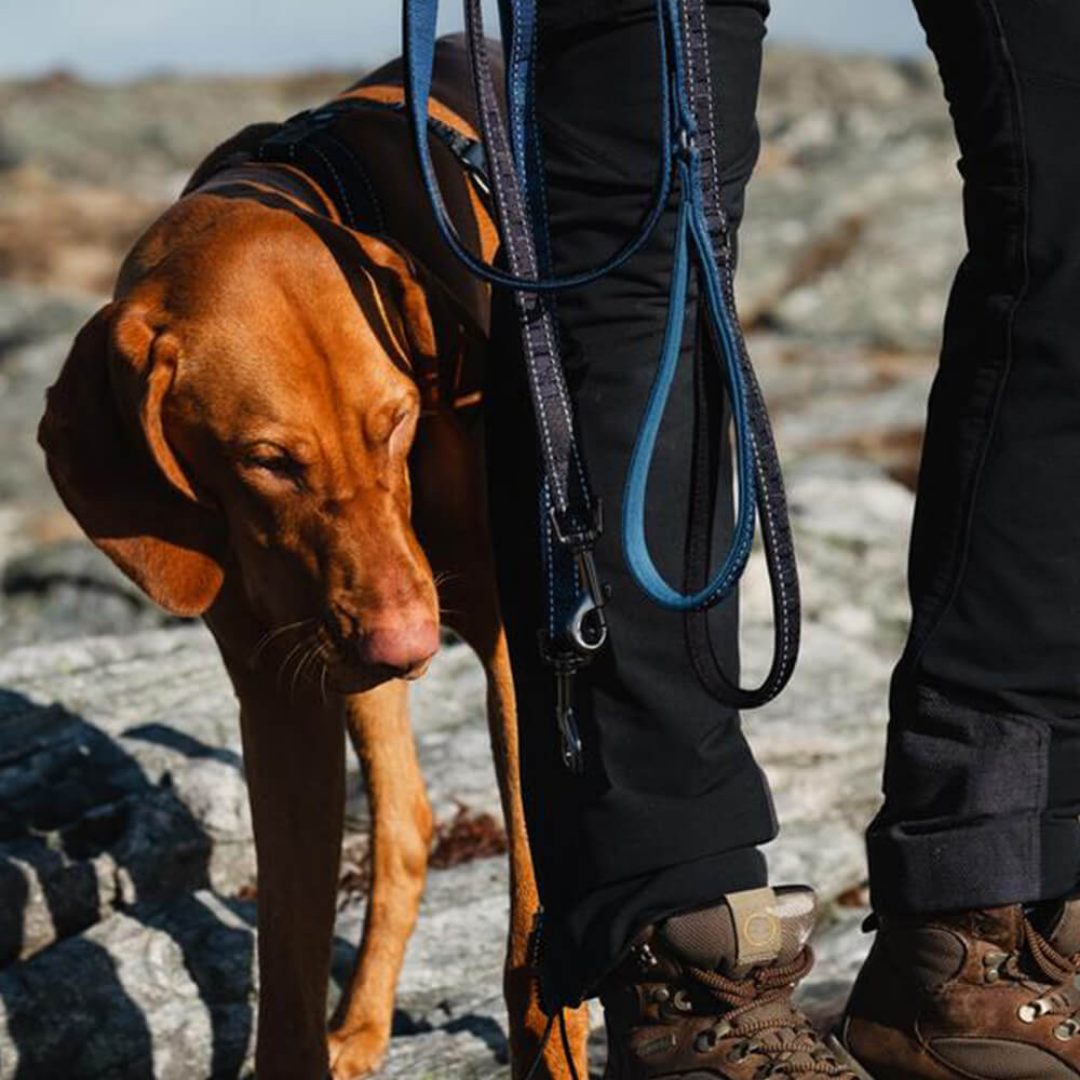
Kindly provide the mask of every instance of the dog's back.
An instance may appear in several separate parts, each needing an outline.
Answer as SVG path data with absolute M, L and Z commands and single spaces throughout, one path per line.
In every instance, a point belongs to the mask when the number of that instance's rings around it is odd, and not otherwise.
M 463 119 L 475 130 L 479 127 L 474 95 L 472 91 L 469 59 L 464 35 L 459 33 L 442 37 L 437 41 L 432 84 L 432 98 L 446 106 Z M 390 85 L 399 87 L 404 85 L 404 59 L 399 57 L 387 63 L 351 87 L 350 91 L 373 85 Z M 501 95 L 504 83 L 504 70 L 501 43 L 489 40 L 487 44 L 497 92 Z
M 320 188 L 340 209 L 343 222 L 352 228 L 392 239 L 403 247 L 449 289 L 477 326 L 487 332 L 489 289 L 460 265 L 438 234 L 431 209 L 416 168 L 407 117 L 399 109 L 339 110 L 318 131 L 336 150 L 315 146 L 308 159 L 310 172 L 319 174 Z M 185 189 L 185 195 L 196 192 L 226 173 L 243 170 L 247 176 L 270 160 L 287 160 L 302 172 L 306 166 L 286 123 L 255 123 L 216 148 L 197 169 Z M 460 163 L 443 143 L 433 137 L 432 153 L 448 212 L 460 236 L 477 254 L 490 261 L 497 246 L 497 236 L 491 216 Z M 438 39 L 431 98 L 432 114 L 465 136 L 477 138 L 478 126 L 464 38 L 459 33 Z M 344 91 L 331 105 L 356 98 L 396 105 L 404 100 L 404 64 L 401 58 L 389 62 Z M 497 43 L 491 43 L 497 86 L 502 87 L 501 52 Z M 275 143 L 287 153 L 266 154 L 267 147 Z

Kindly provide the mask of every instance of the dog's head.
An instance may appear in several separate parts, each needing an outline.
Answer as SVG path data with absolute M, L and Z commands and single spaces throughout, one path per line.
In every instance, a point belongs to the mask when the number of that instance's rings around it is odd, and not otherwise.
M 196 205 L 185 199 L 183 229 L 166 219 L 132 255 L 139 267 L 122 300 L 106 305 L 80 332 L 48 401 L 39 436 L 57 490 L 91 539 L 158 603 L 175 614 L 202 615 L 214 603 L 228 575 L 263 629 L 271 632 L 299 623 L 316 635 L 334 687 L 361 690 L 387 677 L 418 675 L 437 649 L 439 613 L 431 570 L 411 526 L 408 458 L 422 404 L 412 369 L 439 351 L 425 273 L 397 249 L 376 239 L 354 236 L 361 259 L 351 287 L 334 257 L 309 228 L 289 214 L 256 206 Z

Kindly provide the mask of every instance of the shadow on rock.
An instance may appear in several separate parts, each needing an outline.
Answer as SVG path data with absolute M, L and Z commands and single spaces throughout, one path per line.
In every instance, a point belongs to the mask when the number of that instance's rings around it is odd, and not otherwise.
M 225 902 L 209 891 L 210 837 L 173 790 L 167 773 L 155 784 L 113 738 L 60 706 L 40 707 L 18 693 L 0 689 L 0 1080 L 97 1080 L 164 1080 L 238 1076 L 248 1053 L 253 1025 L 254 905 Z M 133 733 L 194 755 L 227 755 L 159 724 Z

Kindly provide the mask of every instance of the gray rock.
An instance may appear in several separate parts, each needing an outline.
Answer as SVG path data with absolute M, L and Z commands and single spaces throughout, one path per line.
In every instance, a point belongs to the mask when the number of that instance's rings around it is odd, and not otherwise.
M 73 332 L 93 310 L 92 300 L 63 296 L 38 288 L 5 282 L 0 285 L 0 370 L 8 353 L 17 347 L 28 344 L 45 337 Z
M 31 643 L 105 634 L 122 634 L 183 624 L 186 620 L 177 619 L 158 608 L 104 555 L 83 538 L 71 538 L 31 549 L 10 559 L 0 570 L 0 649 Z
M 187 174 L 212 147 L 252 121 L 280 119 L 325 100 L 355 80 L 360 73 L 327 73 L 321 75 L 235 79 L 155 77 L 125 84 L 94 84 L 67 77 L 0 84 L 0 113 L 4 118 L 4 140 L 10 156 L 40 165 L 60 179 L 113 186 L 155 196 L 176 197 Z
M 759 120 L 765 142 L 761 165 L 749 189 L 747 218 L 741 237 L 739 297 L 749 319 L 789 334 L 808 335 L 831 342 L 857 342 L 884 348 L 924 350 L 936 348 L 951 278 L 965 249 L 955 141 L 937 78 L 927 66 L 866 60 L 838 63 L 835 57 L 775 50 L 768 56 Z
M 28 1077 L 152 1077 L 170 1080 L 238 1075 L 253 1048 L 253 905 L 227 904 L 209 892 L 178 897 L 163 910 L 141 905 L 113 915 L 82 934 L 30 960 L 0 972 L 0 1078 Z
M 254 868 L 232 696 L 209 636 L 200 626 L 128 636 L 74 640 L 18 649 L 0 662 L 0 776 L 0 911 L 11 913 L 0 924 L 0 1062 L 24 1061 L 25 1077 L 44 1076 L 89 1029 L 100 1033 L 71 1078 L 119 1077 L 173 1077 L 184 1062 L 190 1076 L 235 1075 L 251 1044 L 251 909 L 228 899 L 252 880 Z M 784 829 L 770 851 L 774 880 L 812 882 L 821 892 L 826 930 L 821 971 L 804 992 L 820 1014 L 837 1011 L 864 942 L 835 900 L 866 879 L 861 832 L 877 801 L 883 741 L 885 690 L 896 640 L 872 610 L 880 587 L 901 595 L 901 556 L 911 496 L 877 470 L 842 457 L 807 457 L 792 472 L 789 485 L 810 598 L 802 666 L 787 694 L 767 710 L 746 716 L 746 730 L 772 783 Z M 499 994 L 507 905 L 506 862 L 494 858 L 431 873 L 423 913 L 403 974 L 387 1075 L 485 1076 L 505 1073 L 505 1017 Z M 446 648 L 413 695 L 413 721 L 438 820 L 448 821 L 461 805 L 498 812 L 484 718 L 482 672 L 464 647 Z M 768 606 L 757 565 L 745 592 L 747 676 L 766 663 Z M 363 900 L 346 897 L 340 916 L 331 1007 L 347 974 L 363 920 Z M 84 974 L 84 986 L 51 1004 L 41 1002 L 60 964 Z M 362 798 L 350 802 L 350 826 L 362 834 L 368 823 Z M 856 614 L 837 621 L 834 611 L 845 606 Z M 204 974 L 226 964 L 221 980 Z M 5 1063 L 0 1080 L 15 1074 Z

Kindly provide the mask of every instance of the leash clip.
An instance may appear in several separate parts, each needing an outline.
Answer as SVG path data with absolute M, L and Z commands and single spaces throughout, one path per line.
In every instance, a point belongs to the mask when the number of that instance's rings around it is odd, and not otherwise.
M 573 703 L 573 677 L 577 669 L 573 666 L 559 666 L 555 670 L 556 686 L 556 717 L 560 733 L 561 745 L 561 754 L 564 765 L 575 775 L 581 775 L 584 770 L 584 752 Z
M 568 770 L 577 775 L 584 773 L 584 750 L 577 722 L 573 699 L 573 677 L 587 663 L 587 659 L 570 646 L 558 641 L 545 631 L 539 633 L 539 645 L 542 658 L 552 668 L 555 679 L 555 714 L 561 742 L 561 759 Z
M 577 553 L 579 573 L 586 586 L 579 604 L 570 617 L 566 630 L 566 635 L 577 654 L 584 660 L 588 660 L 605 646 L 608 635 L 608 627 L 604 611 L 609 595 L 609 588 L 600 583 L 592 550 L 585 549 Z
M 610 588 L 600 582 L 593 552 L 593 548 L 603 531 L 603 510 L 601 501 L 596 499 L 590 515 L 591 520 L 584 520 L 568 511 L 561 514 L 552 505 L 549 515 L 553 530 L 560 544 L 571 549 L 576 560 L 578 573 L 584 587 L 581 599 L 567 621 L 564 634 L 575 653 L 584 660 L 589 660 L 607 643 L 608 627 L 603 610 L 610 596 Z

